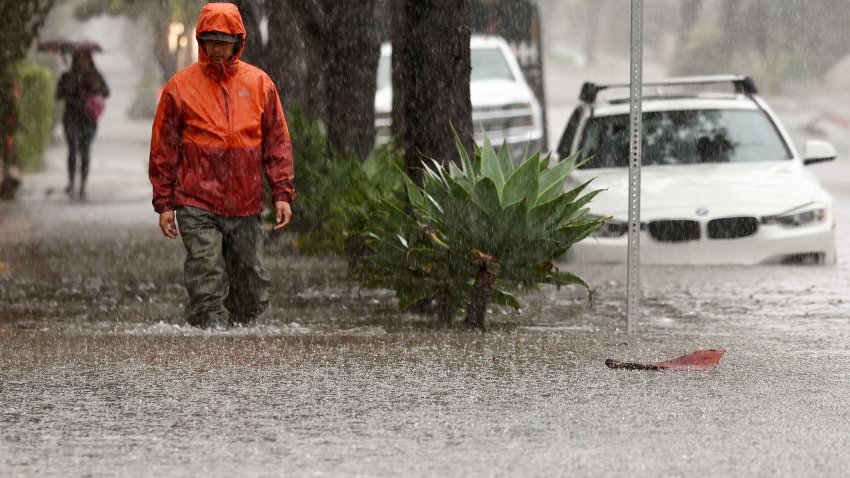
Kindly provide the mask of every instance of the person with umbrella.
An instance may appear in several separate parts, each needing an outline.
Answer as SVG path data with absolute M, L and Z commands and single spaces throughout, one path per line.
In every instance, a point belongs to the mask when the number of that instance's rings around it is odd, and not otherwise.
M 103 110 L 105 97 L 109 96 L 109 89 L 103 76 L 95 66 L 90 49 L 79 48 L 73 51 L 71 68 L 60 77 L 57 88 L 56 98 L 65 102 L 63 125 L 68 147 L 68 167 L 69 181 L 66 191 L 72 198 L 74 193 L 77 160 L 79 156 L 80 178 L 78 194 L 80 199 L 85 199 L 85 190 L 89 169 L 91 145 L 96 132 L 98 119 Z

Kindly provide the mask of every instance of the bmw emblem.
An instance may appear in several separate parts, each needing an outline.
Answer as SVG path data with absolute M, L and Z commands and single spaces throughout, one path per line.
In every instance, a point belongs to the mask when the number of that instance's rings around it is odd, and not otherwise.
M 708 214 L 708 209 L 704 207 L 700 207 L 696 209 L 696 214 L 699 216 L 704 216 Z

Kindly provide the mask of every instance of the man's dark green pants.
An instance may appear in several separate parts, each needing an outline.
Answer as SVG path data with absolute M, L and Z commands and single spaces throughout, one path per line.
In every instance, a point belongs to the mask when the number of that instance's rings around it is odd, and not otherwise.
M 185 312 L 186 319 L 191 325 L 208 328 L 230 325 L 244 325 L 250 323 L 267 308 L 269 293 L 269 275 L 262 263 L 262 251 L 265 235 L 258 216 L 238 217 L 223 217 L 204 210 L 192 207 L 182 207 L 176 211 L 179 231 L 187 253 L 184 266 L 184 281 L 189 297 Z

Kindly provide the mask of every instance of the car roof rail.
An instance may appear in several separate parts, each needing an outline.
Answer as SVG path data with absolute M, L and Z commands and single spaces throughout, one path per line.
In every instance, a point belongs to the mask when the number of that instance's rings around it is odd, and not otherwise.
M 705 76 L 697 76 L 670 78 L 658 81 L 644 82 L 642 86 L 667 86 L 698 85 L 731 83 L 736 94 L 755 95 L 758 91 L 754 81 L 749 76 L 737 75 L 707 75 Z M 579 97 L 580 101 L 587 103 L 594 103 L 599 92 L 606 89 L 613 88 L 629 88 L 631 85 L 627 83 L 603 84 L 597 84 L 590 82 L 586 82 L 582 85 Z

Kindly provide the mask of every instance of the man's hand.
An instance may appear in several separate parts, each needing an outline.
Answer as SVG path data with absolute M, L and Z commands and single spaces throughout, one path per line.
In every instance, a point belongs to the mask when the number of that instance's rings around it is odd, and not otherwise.
M 278 230 L 284 227 L 289 224 L 292 215 L 291 208 L 289 203 L 284 201 L 275 201 L 276 215 L 276 224 L 273 230 Z
M 164 236 L 172 239 L 176 239 L 178 234 L 176 225 L 175 220 L 175 215 L 173 210 L 171 211 L 167 211 L 160 213 L 159 225 L 161 229 Z

